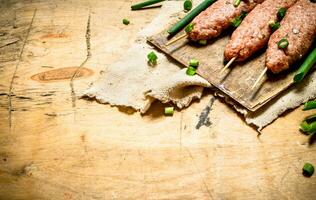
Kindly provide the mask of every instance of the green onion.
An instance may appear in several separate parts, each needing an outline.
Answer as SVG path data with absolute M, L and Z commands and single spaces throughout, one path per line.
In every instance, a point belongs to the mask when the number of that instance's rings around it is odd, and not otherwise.
M 123 24 L 127 25 L 131 22 L 127 19 L 124 19 L 122 20 Z
M 286 13 L 286 8 L 282 7 L 278 10 L 277 15 L 277 16 L 279 20 L 283 19 Z
M 307 177 L 311 177 L 313 175 L 314 171 L 314 166 L 310 163 L 305 163 L 302 170 L 303 170 L 303 175 Z
M 138 10 L 150 5 L 152 5 L 166 0 L 148 0 L 146 1 L 145 1 L 141 3 L 136 4 L 131 6 L 131 10 Z
M 196 68 L 195 68 L 191 66 L 189 66 L 186 71 L 186 74 L 190 76 L 192 76 L 196 74 Z
M 289 44 L 288 40 L 285 38 L 281 39 L 277 44 L 278 44 L 278 48 L 283 49 L 285 49 Z
M 232 24 L 230 25 L 236 28 L 240 25 L 243 19 L 244 19 L 247 14 L 246 12 L 242 12 L 240 16 L 238 16 L 232 20 L 230 24 Z
M 153 65 L 157 63 L 158 56 L 157 58 L 157 56 L 153 51 L 151 52 L 147 55 L 148 61 L 149 63 Z
M 304 106 L 303 110 L 307 110 L 316 109 L 316 100 L 312 100 L 314 101 L 309 101 L 304 104 Z
M 166 114 L 164 115 L 173 115 L 174 111 L 174 107 L 165 107 L 164 113 Z
M 185 27 L 185 31 L 186 33 L 190 33 L 193 29 L 194 28 L 194 24 L 191 23 L 189 24 Z
M 300 125 L 300 129 L 305 133 L 311 135 L 315 133 L 316 133 L 316 114 L 309 116 L 305 118 L 305 119 Z
M 207 40 L 200 40 L 197 42 L 201 45 L 207 45 Z
M 280 22 L 275 22 L 273 21 L 269 23 L 269 27 L 273 30 L 271 31 L 276 31 L 280 26 Z
M 309 128 L 309 124 L 305 121 L 303 121 L 300 125 L 300 131 L 301 129 L 304 133 L 308 132 Z
M 316 47 L 308 56 L 296 73 L 294 77 L 294 82 L 298 82 L 302 81 L 307 74 L 314 65 L 316 62 Z
M 234 4 L 233 2 L 234 7 L 238 7 L 241 2 L 241 0 L 234 0 Z
M 305 133 L 309 135 L 311 135 L 315 133 L 316 133 L 316 121 L 309 123 L 305 120 L 300 124 L 300 129 Z
M 306 132 L 311 135 L 316 133 L 316 121 L 309 124 L 309 130 Z
M 231 23 L 232 26 L 236 28 L 237 27 L 241 24 L 242 20 L 239 16 L 234 19 L 233 20 Z
M 192 8 L 193 7 L 192 0 L 185 0 L 183 6 L 184 6 L 184 10 L 186 11 L 190 11 Z
M 199 14 L 207 8 L 213 3 L 216 1 L 214 0 L 204 0 L 203 2 L 196 7 L 189 13 L 177 23 L 168 30 L 169 35 L 174 35 L 177 33 L 181 30 L 188 24 Z
M 312 115 L 311 115 L 305 118 L 305 120 L 307 123 L 311 123 L 315 121 L 316 121 L 316 114 Z
M 196 59 L 191 59 L 189 62 L 189 66 L 196 68 L 199 66 L 199 61 Z

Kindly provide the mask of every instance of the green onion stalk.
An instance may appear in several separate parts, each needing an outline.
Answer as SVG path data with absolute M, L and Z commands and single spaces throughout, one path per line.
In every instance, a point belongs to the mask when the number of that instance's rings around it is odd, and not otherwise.
M 173 26 L 167 31 L 171 36 L 176 34 L 180 31 L 186 26 L 199 14 L 207 8 L 217 0 L 205 0 L 197 6 L 183 18 L 177 23 Z

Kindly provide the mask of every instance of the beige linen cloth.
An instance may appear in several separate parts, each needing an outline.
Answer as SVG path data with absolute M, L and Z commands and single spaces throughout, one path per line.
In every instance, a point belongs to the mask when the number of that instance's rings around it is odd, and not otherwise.
M 140 32 L 135 44 L 130 47 L 122 60 L 114 64 L 105 72 L 101 72 L 99 77 L 83 95 L 95 99 L 101 103 L 108 103 L 112 105 L 119 106 L 131 107 L 143 113 L 147 111 L 154 100 L 158 100 L 164 103 L 172 102 L 179 108 L 187 107 L 192 100 L 201 98 L 204 87 L 212 87 L 207 81 L 198 75 L 192 76 L 185 75 L 185 70 L 170 60 L 163 54 L 156 51 L 150 45 L 146 43 L 146 38 L 165 29 L 169 22 L 177 17 L 179 13 L 175 13 L 176 10 L 181 10 L 183 6 L 183 1 L 165 1 L 159 14 L 145 29 Z M 298 87 L 290 89 L 273 101 L 259 110 L 258 112 L 252 113 L 237 105 L 232 105 L 236 110 L 244 115 L 247 123 L 255 125 L 259 130 L 273 121 L 286 110 L 297 107 L 303 102 L 316 96 L 316 78 L 316 72 L 311 77 Z M 146 55 L 154 50 L 158 57 L 158 64 L 153 66 L 148 65 Z M 200 1 L 194 1 L 196 6 Z M 230 102 L 227 97 L 227 102 Z
M 174 13 L 178 8 L 179 12 L 183 7 L 183 1 L 165 1 L 159 14 L 145 29 L 140 32 L 135 44 L 130 47 L 125 54 L 124 58 L 110 67 L 106 72 L 102 72 L 98 80 L 92 84 L 90 88 L 85 93 L 86 96 L 94 98 L 101 103 L 108 103 L 112 105 L 131 107 L 143 113 L 147 111 L 154 100 L 157 99 L 164 103 L 172 101 L 177 107 L 182 108 L 188 106 L 193 99 L 200 98 L 204 87 L 210 87 L 210 84 L 204 79 L 199 76 L 187 76 L 184 69 L 168 59 L 165 55 L 156 51 L 153 47 L 146 43 L 146 37 L 163 30 L 171 20 L 175 20 L 178 15 Z M 158 57 L 158 61 L 157 65 L 153 66 L 148 65 L 147 60 L 147 54 L 154 50 Z

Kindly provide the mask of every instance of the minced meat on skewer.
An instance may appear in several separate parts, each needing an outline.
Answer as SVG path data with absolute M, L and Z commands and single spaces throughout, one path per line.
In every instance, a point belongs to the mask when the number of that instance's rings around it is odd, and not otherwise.
M 251 11 L 255 6 L 263 2 L 265 0 L 253 0 L 241 1 L 238 5 L 234 4 L 235 0 L 218 0 L 212 5 L 204 11 L 197 16 L 193 21 L 194 27 L 192 31 L 188 35 L 190 39 L 194 41 L 203 40 L 207 40 L 219 36 L 223 30 L 227 29 L 230 25 L 231 21 L 232 21 L 243 13 L 247 13 Z
M 245 18 L 241 24 L 233 33 L 229 42 L 226 46 L 224 54 L 226 60 L 230 60 L 234 58 L 238 61 L 243 61 L 250 57 L 252 54 L 261 49 L 268 43 L 269 38 L 272 33 L 272 30 L 269 25 L 269 22 L 278 20 L 277 12 L 281 7 L 286 9 L 293 5 L 297 0 L 267 0 L 255 7 Z
M 271 35 L 268 45 L 268 48 L 266 54 L 266 65 L 268 69 L 274 73 L 277 73 L 286 69 L 288 69 L 291 64 L 300 59 L 307 53 L 314 41 L 316 36 L 316 3 L 313 3 L 309 0 L 300 0 L 288 10 L 284 18 L 281 22 L 281 27 Z M 280 48 L 278 44 L 282 39 L 289 44 L 284 48 Z

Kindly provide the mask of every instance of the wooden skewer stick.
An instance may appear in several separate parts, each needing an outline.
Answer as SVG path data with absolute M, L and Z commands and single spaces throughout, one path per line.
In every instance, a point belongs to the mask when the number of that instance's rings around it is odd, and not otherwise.
M 187 36 L 186 32 L 185 34 L 179 36 L 171 40 L 164 45 L 168 46 L 174 43 L 183 38 L 187 37 Z
M 226 69 L 230 67 L 230 66 L 237 58 L 238 57 L 233 57 L 224 67 L 220 72 L 221 75 Z
M 256 81 L 253 85 L 251 89 L 253 90 L 262 79 L 266 73 L 268 69 L 266 66 L 265 68 L 261 73 L 259 77 L 258 77 Z

